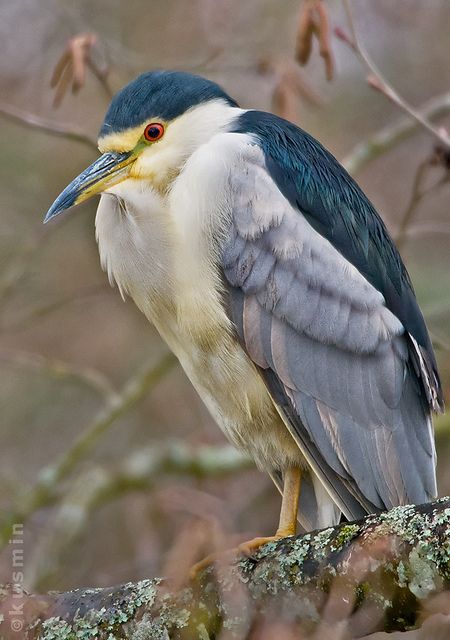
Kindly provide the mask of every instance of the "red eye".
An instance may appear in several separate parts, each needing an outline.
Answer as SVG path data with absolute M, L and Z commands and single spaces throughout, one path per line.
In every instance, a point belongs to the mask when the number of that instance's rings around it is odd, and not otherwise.
M 149 123 L 145 128 L 144 132 L 144 136 L 147 141 L 153 142 L 159 140 L 164 134 L 164 126 L 159 123 Z

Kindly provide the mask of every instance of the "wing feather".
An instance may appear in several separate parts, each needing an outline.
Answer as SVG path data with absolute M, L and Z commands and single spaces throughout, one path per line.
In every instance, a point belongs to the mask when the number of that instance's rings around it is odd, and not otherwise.
M 231 315 L 243 345 L 254 362 L 262 369 L 270 388 L 277 384 L 279 403 L 301 448 L 326 488 L 346 514 L 360 515 L 355 498 L 364 509 L 384 508 L 407 502 L 423 502 L 436 496 L 435 455 L 429 405 L 419 379 L 428 365 L 417 347 L 413 360 L 403 323 L 386 305 L 384 296 L 327 239 L 311 226 L 305 216 L 286 199 L 268 173 L 264 155 L 257 145 L 248 145 L 238 164 L 230 174 L 229 182 L 232 206 L 228 229 L 220 248 L 220 259 L 230 296 Z

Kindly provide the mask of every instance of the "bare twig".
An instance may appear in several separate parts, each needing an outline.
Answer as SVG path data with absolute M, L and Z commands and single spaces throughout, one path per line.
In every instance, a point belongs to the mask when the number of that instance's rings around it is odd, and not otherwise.
M 0 348 L 0 362 L 6 362 L 13 366 L 19 367 L 23 367 L 44 373 L 54 378 L 61 379 L 72 379 L 92 389 L 103 396 L 107 400 L 114 398 L 116 393 L 111 383 L 105 375 L 97 370 L 85 367 L 78 367 L 71 363 L 67 363 L 56 359 L 48 358 L 40 354 L 10 349 Z
M 450 235 L 450 223 L 447 224 L 442 222 L 436 221 L 428 221 L 424 222 L 417 223 L 412 226 L 406 231 L 406 236 L 419 237 L 427 235 L 437 235 L 435 234 L 443 235 Z
M 439 336 L 437 336 L 435 332 L 430 331 L 430 335 L 432 340 L 433 346 L 437 348 L 447 352 L 450 353 L 450 342 L 447 340 Z
M 57 567 L 60 556 L 77 538 L 84 528 L 91 512 L 100 506 L 131 491 L 143 491 L 147 492 L 153 488 L 156 482 L 160 483 L 163 476 L 190 476 L 198 479 L 205 477 L 211 478 L 227 476 L 254 467 L 253 461 L 247 456 L 230 445 L 192 447 L 177 439 L 168 442 L 154 444 L 131 454 L 118 464 L 108 468 L 96 466 L 83 473 L 72 483 L 63 497 L 55 515 L 46 527 L 46 532 L 33 552 L 33 556 L 27 564 L 27 586 L 35 586 Z
M 357 144 L 349 154 L 341 161 L 343 165 L 352 175 L 364 168 L 367 164 L 392 148 L 415 133 L 419 127 L 419 123 L 406 115 L 393 123 L 381 129 L 367 139 Z M 425 119 L 433 119 L 438 118 L 450 112 L 450 92 L 436 97 L 426 102 L 419 110 Z
M 284 56 L 278 56 L 268 55 L 260 58 L 257 65 L 257 71 L 262 75 L 269 75 L 274 77 L 275 82 L 272 97 L 272 101 L 271 110 L 278 115 L 294 122 L 298 120 L 298 109 L 300 101 L 303 100 L 310 104 L 317 106 L 323 102 L 319 95 L 303 76 L 300 70 L 293 60 Z
M 72 471 L 78 462 L 83 459 L 115 421 L 124 414 L 158 383 L 173 366 L 176 362 L 176 358 L 172 353 L 168 353 L 155 364 L 148 365 L 141 371 L 136 374 L 126 383 L 121 392 L 117 393 L 110 397 L 108 402 L 96 417 L 93 422 L 87 425 L 75 442 L 63 455 L 57 463 L 46 468 L 39 474 L 38 484 L 47 488 L 53 484 L 58 482 Z
M 93 448 L 98 441 L 118 418 L 122 416 L 159 382 L 174 365 L 176 360 L 172 353 L 167 353 L 156 365 L 152 364 L 147 366 L 128 381 L 120 392 L 110 397 L 105 405 L 93 421 L 86 426 L 78 438 L 59 460 L 49 465 L 42 470 L 34 487 L 24 495 L 15 512 L 9 515 L 0 530 L 0 541 L 5 542 L 8 538 L 12 522 L 24 522 L 29 515 L 38 509 L 53 502 L 56 488 L 59 484 Z
M 5 308 L 5 303 L 9 296 L 14 293 L 17 286 L 23 279 L 35 254 L 39 248 L 45 236 L 46 231 L 40 231 L 39 233 L 35 233 L 34 236 L 30 237 L 26 245 L 20 248 L 3 271 L 0 283 L 0 309 Z
M 7 104 L 0 101 L 0 114 L 27 126 L 43 130 L 49 134 L 67 138 L 86 145 L 93 149 L 97 150 L 97 142 L 84 132 L 40 117 Z
M 396 243 L 398 248 L 401 249 L 405 240 L 405 233 L 422 198 L 423 197 L 422 186 L 423 181 L 430 166 L 428 158 L 419 164 L 415 174 L 409 202 L 405 209 L 404 213 L 402 214 L 396 236 Z
M 0 323 L 0 328 L 3 333 L 13 333 L 26 329 L 37 320 L 44 317 L 49 314 L 59 310 L 67 305 L 75 304 L 84 299 L 100 295 L 105 295 L 109 293 L 109 289 L 107 285 L 102 284 L 85 288 L 33 309 L 25 315 L 7 323 Z M 16 286 L 18 281 L 14 281 L 12 285 Z M 0 288 L 0 300 L 2 292 Z M 22 272 L 19 276 L 22 277 Z
M 90 58 L 86 61 L 88 66 L 103 88 L 106 95 L 109 100 L 114 96 L 114 91 L 109 83 L 107 73 L 103 70 Z
M 427 187 L 423 186 L 427 174 L 432 165 L 430 158 L 428 158 L 419 164 L 413 182 L 412 190 L 409 201 L 401 217 L 395 239 L 398 249 L 402 248 L 406 239 L 407 231 L 410 226 L 419 205 L 426 196 L 435 191 L 448 182 L 449 178 L 447 171 L 440 177 L 438 181 Z
M 402 110 L 415 120 L 441 143 L 446 149 L 450 148 L 450 138 L 446 131 L 434 127 L 424 115 L 409 105 L 386 80 L 383 75 L 372 60 L 362 45 L 356 30 L 354 18 L 350 0 L 343 0 L 344 7 L 346 12 L 350 32 L 350 36 L 346 36 L 344 32 L 340 29 L 335 30 L 335 34 L 343 41 L 352 48 L 360 60 L 370 73 L 368 79 L 369 85 L 381 92 Z

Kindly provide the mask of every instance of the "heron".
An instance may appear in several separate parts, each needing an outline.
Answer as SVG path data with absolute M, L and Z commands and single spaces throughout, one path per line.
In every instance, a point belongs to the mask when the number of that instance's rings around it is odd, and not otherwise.
M 260 469 L 269 473 L 282 494 L 279 525 L 274 536 L 262 536 L 248 542 L 246 550 L 297 532 L 297 519 L 306 530 L 330 526 L 404 504 L 428 502 L 436 497 L 436 459 L 432 414 L 443 410 L 442 391 L 433 347 L 407 271 L 381 217 L 358 185 L 327 149 L 306 131 L 271 113 L 242 108 L 216 82 L 184 72 L 160 70 L 144 73 L 122 88 L 112 99 L 98 137 L 100 157 L 65 188 L 48 211 L 45 221 L 100 193 L 95 222 L 101 265 L 122 295 L 131 297 L 173 352 L 217 424 L 233 444 L 249 453 Z

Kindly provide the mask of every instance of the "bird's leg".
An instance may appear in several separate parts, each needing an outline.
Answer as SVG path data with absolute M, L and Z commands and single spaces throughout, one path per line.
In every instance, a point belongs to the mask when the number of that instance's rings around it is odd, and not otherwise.
M 295 535 L 297 526 L 297 516 L 298 506 L 301 484 L 301 469 L 298 467 L 290 467 L 285 471 L 284 478 L 284 483 L 279 523 L 278 528 L 274 536 L 266 537 L 257 537 L 247 542 L 240 544 L 238 548 L 240 551 L 248 555 L 263 545 L 269 542 L 275 541 L 287 536 Z
M 295 535 L 297 526 L 297 515 L 299 498 L 301 483 L 301 469 L 298 467 L 289 467 L 284 474 L 284 482 L 279 523 L 277 530 L 274 536 L 264 537 L 257 537 L 247 542 L 240 544 L 237 549 L 227 550 L 226 555 L 231 554 L 235 555 L 237 551 L 249 555 L 263 545 L 269 542 L 276 541 L 286 536 Z M 224 557 L 224 552 L 217 552 L 209 555 L 191 568 L 190 574 L 191 578 L 195 578 L 201 571 L 209 566 L 219 559 Z
M 296 534 L 297 526 L 297 519 L 299 498 L 301 486 L 301 469 L 298 467 L 289 467 L 286 471 L 284 477 L 284 483 L 282 501 L 279 523 L 276 535 L 279 537 L 284 537 Z

